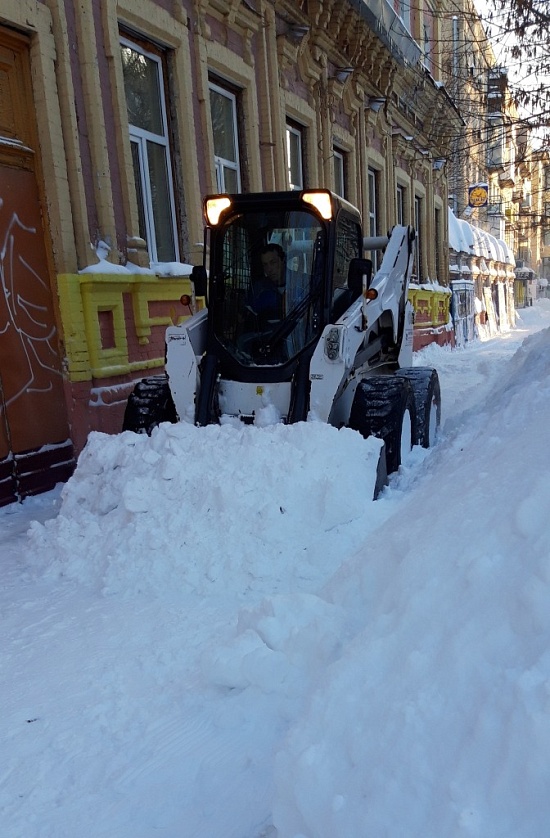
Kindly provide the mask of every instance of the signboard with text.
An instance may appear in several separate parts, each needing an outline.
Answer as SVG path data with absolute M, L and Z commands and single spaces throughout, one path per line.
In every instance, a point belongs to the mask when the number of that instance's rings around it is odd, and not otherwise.
M 474 208 L 486 206 L 488 202 L 488 186 L 485 184 L 476 184 L 476 185 L 469 187 L 469 206 Z

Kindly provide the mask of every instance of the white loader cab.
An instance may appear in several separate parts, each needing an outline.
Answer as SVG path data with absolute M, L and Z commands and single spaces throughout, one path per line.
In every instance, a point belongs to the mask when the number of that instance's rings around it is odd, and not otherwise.
M 440 387 L 435 369 L 412 367 L 413 311 L 408 296 L 415 233 L 413 227 L 395 226 L 387 237 L 364 238 L 359 210 L 327 190 L 308 190 L 302 192 L 220 195 L 205 198 L 205 264 L 192 270 L 196 296 L 205 296 L 207 305 L 181 325 L 166 329 L 166 373 L 140 381 L 129 399 L 123 429 L 146 433 L 162 421 L 184 421 L 205 425 L 228 419 L 253 424 L 268 409 L 276 422 L 321 421 L 379 437 L 384 440 L 380 485 L 387 474 L 398 469 L 405 451 L 414 444 L 431 445 L 440 421 Z M 378 250 L 384 251 L 379 270 L 373 276 L 372 263 L 365 255 Z

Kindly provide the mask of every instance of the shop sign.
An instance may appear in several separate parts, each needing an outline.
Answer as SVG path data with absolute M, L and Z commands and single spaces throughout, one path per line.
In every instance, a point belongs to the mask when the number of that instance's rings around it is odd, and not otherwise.
M 475 208 L 486 206 L 488 202 L 488 188 L 487 184 L 475 184 L 469 188 L 469 206 Z

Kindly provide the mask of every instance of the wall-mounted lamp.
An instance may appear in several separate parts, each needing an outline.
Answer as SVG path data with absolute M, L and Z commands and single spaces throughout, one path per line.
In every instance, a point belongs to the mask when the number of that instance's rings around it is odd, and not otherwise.
M 297 41 L 301 41 L 309 32 L 311 28 L 307 25 L 303 25 L 292 23 L 288 24 L 287 34 L 291 39 Z
M 432 168 L 437 171 L 441 170 L 444 166 L 446 162 L 446 159 L 442 158 L 437 158 L 432 161 Z
M 408 135 L 400 128 L 396 127 L 392 129 L 392 138 L 396 138 L 400 137 L 407 142 L 412 142 L 414 138 L 413 135 Z
M 335 68 L 335 74 L 330 78 L 334 78 L 343 84 L 349 77 L 353 73 L 355 68 L 351 67 L 345 67 L 341 68 Z
M 371 110 L 376 113 L 386 104 L 386 97 L 375 97 L 365 96 L 364 106 L 366 110 Z

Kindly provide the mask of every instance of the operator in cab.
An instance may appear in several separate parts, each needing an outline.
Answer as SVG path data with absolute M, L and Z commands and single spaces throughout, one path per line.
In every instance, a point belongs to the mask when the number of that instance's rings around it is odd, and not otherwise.
M 252 283 L 251 291 L 248 303 L 249 308 L 264 322 L 279 320 L 284 316 L 284 298 L 286 282 L 286 259 L 284 251 L 280 245 L 273 243 L 263 247 L 260 252 L 260 260 L 264 276 Z
M 309 276 L 302 271 L 294 269 L 298 256 L 292 256 L 290 264 L 283 248 L 279 243 L 271 242 L 261 247 L 256 255 L 257 263 L 261 268 L 262 276 L 252 280 L 251 287 L 245 299 L 240 329 L 243 338 L 239 340 L 239 348 L 255 356 L 253 348 L 258 341 L 259 334 L 267 335 L 264 348 L 258 352 L 259 361 L 279 362 L 293 356 L 303 348 L 308 328 L 310 306 L 307 302 L 309 282 Z

